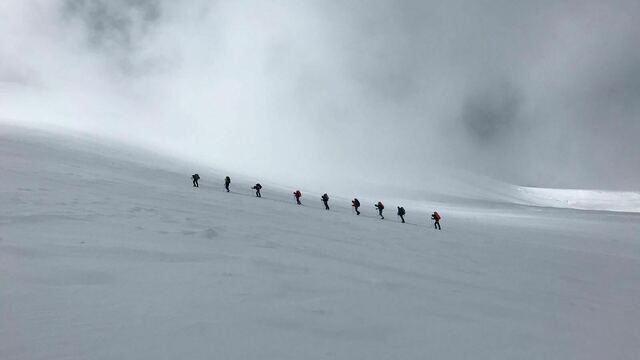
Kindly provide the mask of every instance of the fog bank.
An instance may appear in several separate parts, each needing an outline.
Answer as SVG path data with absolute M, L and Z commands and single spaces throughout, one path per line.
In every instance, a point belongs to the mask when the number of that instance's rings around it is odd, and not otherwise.
M 335 182 L 411 186 L 426 184 L 443 174 L 482 173 L 504 181 L 530 186 L 627 189 L 637 190 L 640 182 L 640 151 L 636 141 L 640 136 L 640 26 L 638 1 L 414 1 L 262 1 L 64 0 L 4 0 L 0 5 L 0 118 L 38 127 L 56 126 L 93 133 L 232 171 L 295 182 L 311 186 Z

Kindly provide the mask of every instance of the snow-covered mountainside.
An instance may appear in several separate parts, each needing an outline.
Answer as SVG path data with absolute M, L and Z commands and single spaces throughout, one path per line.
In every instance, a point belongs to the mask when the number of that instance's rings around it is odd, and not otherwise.
M 303 206 L 296 206 L 290 190 L 265 183 L 261 200 L 248 188 L 259 179 L 233 178 L 231 194 L 223 191 L 224 173 L 209 172 L 159 157 L 79 140 L 3 127 L 0 136 L 0 359 L 430 359 L 637 359 L 640 346 L 640 214 L 628 212 L 590 211 L 553 208 L 573 193 L 513 188 L 491 193 L 478 186 L 476 199 L 452 203 L 417 197 L 395 200 L 361 198 L 363 215 L 355 216 L 348 199 L 359 194 L 332 194 L 329 189 L 303 189 Z M 427 215 L 437 209 L 443 216 L 441 232 L 433 229 Z M 374 199 L 386 201 L 386 220 L 377 219 L 373 206 Z M 407 224 L 401 224 L 395 216 L 396 202 L 407 208 Z M 579 207 L 589 209 L 608 208 L 582 195 Z M 623 210 L 636 210 L 632 192 L 612 202 L 631 204 Z M 326 191 L 330 196 L 331 211 L 323 211 L 319 196 Z M 192 188 L 189 176 L 199 171 L 201 188 Z

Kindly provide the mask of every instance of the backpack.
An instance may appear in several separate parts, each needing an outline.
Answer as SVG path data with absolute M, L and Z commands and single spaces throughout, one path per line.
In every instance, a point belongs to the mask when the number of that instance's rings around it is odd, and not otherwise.
M 437 221 L 438 221 L 442 218 L 441 217 L 438 212 L 434 212 L 433 215 L 434 219 Z
M 384 205 L 380 202 L 376 205 L 379 209 L 384 209 Z
M 399 207 L 398 210 L 398 215 L 403 216 L 407 213 L 406 212 L 404 208 L 403 207 Z
M 322 196 L 322 200 L 325 201 L 325 202 L 329 200 L 329 198 L 327 194 L 325 194 Z
M 354 207 L 360 207 L 360 203 L 358 199 L 354 199 L 352 202 Z
M 193 176 L 192 174 L 192 178 L 196 180 L 199 180 L 200 178 L 198 174 L 194 174 Z
M 259 183 L 255 185 L 255 189 L 260 190 L 262 187 Z
M 225 183 L 230 183 L 231 181 L 229 177 L 227 176 L 225 179 Z

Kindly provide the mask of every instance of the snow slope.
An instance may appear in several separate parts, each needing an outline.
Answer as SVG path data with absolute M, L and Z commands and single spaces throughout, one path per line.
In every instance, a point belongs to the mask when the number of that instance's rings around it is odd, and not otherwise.
M 371 198 L 363 202 L 363 216 L 357 217 L 350 211 L 349 194 L 331 197 L 331 212 L 321 210 L 320 193 L 331 190 L 304 191 L 303 206 L 296 206 L 290 192 L 265 185 L 263 199 L 256 199 L 248 188 L 255 179 L 234 178 L 230 195 L 222 190 L 223 173 L 208 172 L 156 156 L 3 126 L 0 136 L 0 359 L 523 359 L 637 359 L 640 352 L 640 216 L 636 214 L 523 206 L 511 189 L 497 197 L 485 192 L 485 201 L 432 202 L 428 199 L 404 200 L 408 224 L 400 224 L 394 215 L 395 204 L 387 199 L 387 220 L 376 219 Z M 433 230 L 426 218 L 435 207 L 444 215 L 442 232 Z M 198 171 L 202 177 L 200 189 L 191 188 L 189 174 Z
M 575 189 L 550 189 L 526 187 L 516 187 L 517 191 L 521 193 L 521 198 L 524 203 L 528 204 L 561 208 L 569 208 L 587 210 L 602 210 L 626 212 L 640 212 L 640 193 L 634 192 L 606 191 Z

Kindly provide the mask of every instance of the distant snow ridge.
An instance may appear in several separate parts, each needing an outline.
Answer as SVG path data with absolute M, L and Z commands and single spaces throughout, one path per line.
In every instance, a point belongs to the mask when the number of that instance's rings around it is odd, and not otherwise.
M 640 193 L 634 192 L 609 191 L 595 190 L 569 189 L 557 189 L 526 187 L 516 187 L 522 202 L 527 205 L 544 206 L 559 208 L 568 208 L 584 210 L 598 210 L 624 212 L 640 212 Z

